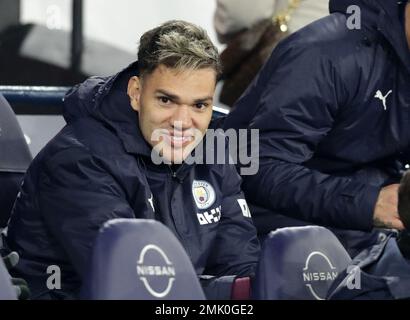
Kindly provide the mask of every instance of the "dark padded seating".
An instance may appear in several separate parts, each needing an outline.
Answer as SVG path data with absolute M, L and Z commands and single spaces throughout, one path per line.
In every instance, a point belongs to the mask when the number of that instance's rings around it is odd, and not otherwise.
M 23 177 L 32 159 L 31 155 L 22 131 L 15 115 L 5 98 L 0 93 L 0 229 L 6 225 L 8 220 Z
M 338 274 L 347 268 L 351 262 L 351 258 L 335 236 L 326 228 L 315 226 L 308 226 L 304 227 L 295 227 L 279 229 L 270 233 L 264 242 L 262 248 L 261 256 L 252 290 L 254 299 L 273 300 L 321 300 L 325 299 L 328 289 Z
M 163 299 L 178 300 L 182 299 L 193 300 L 203 300 L 205 297 L 194 269 L 183 247 L 169 229 L 159 222 L 153 220 L 133 219 L 114 219 L 105 224 L 97 237 L 93 250 L 92 264 L 90 272 L 83 285 L 82 298 L 102 300 L 111 299 L 125 299 L 152 300 Z

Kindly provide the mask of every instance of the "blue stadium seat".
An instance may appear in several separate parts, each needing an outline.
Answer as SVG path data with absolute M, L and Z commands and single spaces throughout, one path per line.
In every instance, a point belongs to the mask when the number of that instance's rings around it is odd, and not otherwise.
M 17 300 L 16 292 L 13 287 L 12 285 L 10 276 L 1 258 L 0 259 L 0 300 Z
M 22 131 L 15 115 L 5 98 L 0 93 L 0 181 L 0 229 L 6 225 L 23 177 L 32 159 L 31 155 Z
M 115 219 L 106 223 L 101 230 L 94 245 L 91 270 L 83 285 L 82 298 L 100 300 L 132 299 L 145 300 L 203 300 L 205 297 L 194 269 L 183 247 L 169 229 L 159 222 L 153 220 L 133 219 Z
M 254 299 L 269 300 L 324 300 L 331 285 L 339 273 L 346 269 L 351 262 L 351 258 L 335 236 L 326 228 L 315 226 L 307 226 L 305 227 L 294 227 L 279 229 L 270 233 L 264 242 L 262 248 L 261 256 L 252 290 Z

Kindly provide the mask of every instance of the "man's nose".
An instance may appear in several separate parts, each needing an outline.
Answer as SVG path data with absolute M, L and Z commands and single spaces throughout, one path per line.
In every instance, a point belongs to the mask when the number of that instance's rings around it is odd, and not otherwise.
M 177 107 L 175 112 L 172 118 L 172 125 L 174 128 L 182 130 L 187 129 L 192 127 L 192 120 L 190 106 L 186 105 L 181 105 Z

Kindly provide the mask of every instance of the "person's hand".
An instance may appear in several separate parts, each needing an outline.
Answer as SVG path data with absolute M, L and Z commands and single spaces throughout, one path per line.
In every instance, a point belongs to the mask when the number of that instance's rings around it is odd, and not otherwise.
M 19 300 L 25 300 L 29 299 L 30 295 L 30 293 L 27 282 L 23 279 L 17 278 L 11 278 L 11 281 L 16 291 L 17 296 Z M 3 256 L 3 261 L 6 267 L 9 271 L 18 264 L 19 259 L 19 255 L 15 252 L 11 252 L 11 253 L 4 257 Z
M 398 194 L 399 184 L 393 184 L 382 188 L 380 192 L 375 206 L 373 218 L 373 223 L 375 227 L 394 229 L 400 230 L 404 230 L 404 226 L 402 222 L 399 217 L 398 210 Z

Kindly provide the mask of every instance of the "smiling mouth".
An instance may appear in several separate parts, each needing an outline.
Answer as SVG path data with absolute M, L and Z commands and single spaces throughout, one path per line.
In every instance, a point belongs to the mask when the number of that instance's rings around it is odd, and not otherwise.
M 166 138 L 166 142 L 173 147 L 179 148 L 184 147 L 191 143 L 193 140 L 193 136 L 181 136 L 167 135 Z

